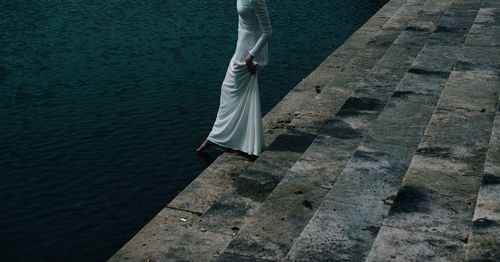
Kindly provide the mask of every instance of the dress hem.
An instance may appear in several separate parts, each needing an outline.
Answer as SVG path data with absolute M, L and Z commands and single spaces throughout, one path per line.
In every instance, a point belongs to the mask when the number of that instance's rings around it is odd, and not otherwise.
M 222 143 L 216 142 L 214 141 L 209 138 L 206 139 L 210 141 L 213 143 L 223 147 L 239 151 L 243 152 L 249 155 L 259 156 L 262 153 L 256 154 L 247 152 L 239 148 L 237 148 L 221 144 Z

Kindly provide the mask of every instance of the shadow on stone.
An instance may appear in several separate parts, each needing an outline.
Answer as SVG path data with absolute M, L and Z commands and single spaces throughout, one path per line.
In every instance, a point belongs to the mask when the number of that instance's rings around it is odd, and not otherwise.
M 350 97 L 343 105 L 339 111 L 337 115 L 341 116 L 358 115 L 363 113 L 360 111 L 374 111 L 379 110 L 383 108 L 383 105 L 380 100 L 375 98 L 369 97 Z
M 428 198 L 426 193 L 426 189 L 420 187 L 414 186 L 403 186 L 396 197 L 393 205 L 390 211 L 389 217 L 393 213 L 405 213 L 420 212 L 424 212 L 428 211 Z
M 279 182 L 281 178 L 273 176 L 271 173 L 266 172 L 247 169 L 244 173 L 240 175 L 236 181 L 236 189 L 237 193 L 244 197 L 248 197 L 257 202 L 262 202 L 267 196 L 276 186 Z
M 273 143 L 268 147 L 267 151 L 286 151 L 302 153 L 310 146 L 315 137 L 314 135 L 307 133 L 294 130 L 295 131 L 290 131 L 294 134 L 283 134 L 279 135 Z
M 391 97 L 394 98 L 404 99 L 408 98 L 409 95 L 412 95 L 416 93 L 412 91 L 395 91 Z
M 325 135 L 329 135 L 336 138 L 343 139 L 348 139 L 361 138 L 363 134 L 359 131 L 353 128 L 350 124 L 338 119 L 334 119 L 325 125 L 325 128 L 322 128 L 319 133 Z
M 447 147 L 426 147 L 424 148 L 419 148 L 416 153 L 419 155 L 437 157 L 450 157 L 451 155 L 451 148 Z
M 500 184 L 500 177 L 495 176 L 491 175 L 484 175 L 482 180 L 482 184 L 485 185 L 489 185 Z
M 435 75 L 439 76 L 443 78 L 448 78 L 450 74 L 450 72 L 438 71 L 433 71 L 421 68 L 411 68 L 407 71 L 410 73 L 428 75 Z
M 474 220 L 472 225 L 472 229 L 474 232 L 475 233 L 481 234 L 482 232 L 489 233 L 490 233 L 490 231 L 486 229 L 493 227 L 499 226 L 498 222 L 496 221 L 485 218 L 480 218 L 476 220 Z
M 376 237 L 380 229 L 380 226 L 366 226 L 368 227 L 364 227 L 363 230 L 366 231 L 370 232 L 370 234 L 374 237 Z

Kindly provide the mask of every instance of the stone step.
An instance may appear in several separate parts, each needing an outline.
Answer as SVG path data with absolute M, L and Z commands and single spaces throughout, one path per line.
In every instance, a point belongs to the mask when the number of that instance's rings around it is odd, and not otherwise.
M 478 195 L 469 236 L 466 249 L 466 261 L 500 261 L 500 167 L 500 109 L 496 114 L 489 143 L 489 147 L 486 155 L 486 159 L 483 170 L 483 176 Z M 500 84 L 497 80 L 497 86 Z
M 363 75 L 368 73 L 370 69 L 363 69 L 354 65 L 353 63 L 361 63 L 355 56 L 349 64 L 353 66 L 330 80 L 328 89 L 324 89 L 290 124 L 286 131 L 278 136 L 265 152 L 246 170 L 238 177 L 236 181 L 206 213 L 200 217 L 200 226 L 212 232 L 217 232 L 225 234 L 236 234 L 244 224 L 246 219 L 254 214 L 257 209 L 272 191 L 317 136 L 320 128 L 341 108 L 352 92 L 353 84 L 346 85 L 349 78 L 361 80 Z M 379 47 L 373 47 L 372 57 L 365 57 L 363 66 L 373 66 L 378 58 L 374 54 L 382 55 Z M 376 36 L 385 39 L 395 37 L 393 32 L 383 33 Z
M 392 14 L 396 12 L 401 6 L 401 0 L 391 0 L 357 31 L 328 57 L 309 75 L 294 88 L 269 112 L 263 118 L 265 140 L 267 145 L 272 144 L 279 135 L 283 134 L 289 125 L 298 114 L 317 97 L 322 90 L 331 86 L 332 79 L 343 72 L 351 70 L 349 62 L 361 52 L 365 50 L 366 45 L 380 29 L 385 21 L 389 20 Z M 204 172 L 173 200 L 169 203 L 169 207 L 197 213 L 204 213 L 215 202 L 234 180 L 240 174 L 251 164 L 253 160 L 234 153 L 226 152 L 215 160 Z
M 384 55 L 365 78 L 355 86 L 355 91 L 338 112 L 335 118 L 323 127 L 311 145 L 286 174 L 274 190 L 260 206 L 256 207 L 251 216 L 245 217 L 245 223 L 239 232 L 228 246 L 219 260 L 228 261 L 236 257 L 256 259 L 262 259 L 274 261 L 283 259 L 297 237 L 305 226 L 324 197 L 333 186 L 337 178 L 361 141 L 367 129 L 375 119 L 391 96 L 425 41 L 418 41 L 406 47 L 409 39 L 429 38 L 433 29 L 432 22 L 424 23 L 418 19 L 429 19 L 425 13 L 416 18 L 419 23 L 413 23 L 408 30 L 403 31 Z
M 240 174 L 252 165 L 252 159 L 233 153 L 226 152 L 219 157 L 184 190 L 161 211 L 113 256 L 109 261 L 142 261 L 150 258 L 160 260 L 168 258 L 191 260 L 216 256 L 227 244 L 232 239 L 232 235 L 209 231 L 198 223 L 199 217 L 204 214 L 226 191 L 230 190 Z M 299 84 L 276 106 L 263 118 L 264 129 L 266 144 L 271 144 L 283 133 L 296 116 L 310 101 L 333 85 L 336 76 L 357 70 L 349 63 L 361 52 L 365 52 L 367 43 L 373 40 L 375 35 L 381 28 L 403 5 L 403 0 L 391 0 L 382 8 L 361 28 L 356 32 L 340 47 L 327 58 L 321 65 Z M 338 89 L 342 90 L 343 86 L 336 85 Z M 280 144 L 283 138 L 276 143 Z M 339 101 L 344 98 L 338 97 Z
M 489 208 L 499 205 L 498 192 L 491 191 L 488 172 L 483 178 L 483 164 L 486 156 L 485 172 L 490 159 L 495 156 L 498 146 L 493 138 L 496 131 L 492 127 L 500 90 L 499 66 L 500 60 L 493 61 L 490 57 L 495 55 L 488 46 L 493 43 L 488 32 L 477 33 L 478 28 L 485 29 L 477 23 L 485 19 L 484 14 L 492 10 L 478 10 L 482 1 L 457 1 L 448 20 L 450 29 L 462 26 L 467 27 L 466 22 L 475 18 L 456 65 L 439 100 L 438 104 L 421 142 L 404 177 L 401 187 L 368 256 L 368 261 L 406 260 L 445 261 L 464 261 L 467 241 L 468 257 L 471 261 L 487 261 L 482 259 L 492 255 L 498 259 L 498 227 L 483 226 L 481 218 L 486 218 Z M 472 232 L 469 226 L 472 220 L 476 198 L 478 198 L 475 220 L 472 224 Z M 483 180 L 484 195 L 477 193 Z M 489 139 L 490 142 L 489 159 L 486 154 Z
M 319 129 L 337 112 L 350 96 L 355 88 L 355 84 L 363 80 L 401 31 L 393 29 L 391 30 L 381 30 L 375 34 L 365 47 L 364 51 L 352 58 L 344 70 L 330 79 L 326 88 L 307 105 L 298 116 L 293 119 L 286 130 L 276 139 L 256 162 L 238 177 L 234 188 L 227 193 L 219 203 L 224 208 L 219 210 L 217 202 L 202 218 L 203 223 L 210 224 L 209 220 L 213 220 L 214 224 L 228 228 L 241 226 L 239 217 L 229 217 L 225 209 L 230 206 L 234 207 L 238 206 L 243 213 L 237 213 L 238 216 L 246 214 L 246 206 L 250 207 L 248 201 L 261 203 L 281 180 L 284 175 L 308 147 L 316 136 Z M 243 202 L 239 203 L 238 195 L 244 198 Z M 229 225 L 223 225 L 225 220 L 229 221 Z M 226 198 L 230 202 L 223 202 Z M 352 106 L 353 102 L 348 104 Z
M 476 203 L 468 241 L 466 248 L 466 261 L 500 261 L 500 148 L 500 99 L 497 103 L 496 113 L 490 137 L 488 149 L 483 169 L 483 175 Z M 499 31 L 500 23 L 500 1 L 483 1 L 483 4 L 479 12 L 466 44 L 468 46 L 477 46 L 492 50 L 491 47 L 500 45 Z M 498 76 L 500 72 L 487 63 L 480 66 L 480 71 L 492 74 Z M 490 84 L 485 87 L 497 87 L 497 92 L 500 85 L 498 77 L 488 78 Z M 490 111 L 493 103 L 481 103 L 481 108 L 486 104 Z M 494 55 L 486 51 L 483 56 Z M 481 61 L 478 61 L 474 64 L 478 65 Z M 472 108 L 478 109 L 477 105 Z
M 333 187 L 326 195 L 316 212 L 295 242 L 285 260 L 295 261 L 324 260 L 360 261 L 365 259 L 369 253 L 376 236 L 400 187 L 403 178 L 428 123 L 459 54 L 460 47 L 467 34 L 467 30 L 450 28 L 447 32 L 443 30 L 459 5 L 459 0 L 455 1 L 440 2 L 440 6 L 451 5 L 439 22 L 436 30 L 432 33 L 393 94 L 391 99 L 375 122 L 370 126 L 366 136 L 357 148 Z M 417 37 L 400 38 L 409 44 L 414 44 Z

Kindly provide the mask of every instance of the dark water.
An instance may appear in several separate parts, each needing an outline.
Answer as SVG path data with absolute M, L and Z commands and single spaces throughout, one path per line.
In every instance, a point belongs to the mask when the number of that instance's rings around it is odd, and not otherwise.
M 218 108 L 220 86 L 236 43 L 237 27 L 235 1 L 174 0 L 0 0 L 0 261 L 104 261 L 127 241 L 220 153 L 213 149 L 209 158 L 198 158 L 193 151 L 209 132 Z M 274 33 L 270 48 L 270 64 L 262 73 L 260 80 L 262 111 L 267 112 L 293 87 L 380 8 L 387 0 L 296 0 L 269 0 L 269 6 Z

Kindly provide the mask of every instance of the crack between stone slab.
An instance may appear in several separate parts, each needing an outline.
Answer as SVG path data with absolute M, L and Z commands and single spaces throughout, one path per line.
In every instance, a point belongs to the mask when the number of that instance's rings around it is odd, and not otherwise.
M 470 109 L 457 106 L 458 107 L 442 106 L 436 106 L 436 109 L 454 110 L 456 109 L 463 110 L 467 112 L 477 112 L 486 114 L 495 115 L 496 113 L 496 111 L 493 111 L 484 109 L 484 112 L 481 108 L 481 110 Z
M 493 47 L 498 48 L 500 45 L 500 44 L 484 45 L 486 44 L 474 44 L 468 43 L 464 46 L 471 47 L 486 47 L 484 48 Z
M 389 225 L 385 225 L 383 223 L 381 227 L 386 227 L 404 230 L 409 232 L 412 233 L 421 233 L 426 234 L 437 237 L 446 238 L 446 239 L 458 241 L 464 244 L 467 244 L 468 240 L 469 240 L 470 230 L 467 231 L 469 231 L 466 238 L 464 239 L 462 239 L 449 235 L 439 232 L 434 232 L 418 230 L 412 229 L 405 227 Z M 471 222 L 472 224 L 472 219 Z
M 342 201 L 338 199 L 329 199 L 326 201 L 334 202 L 338 203 L 342 205 L 346 205 L 354 207 L 359 207 L 359 205 L 358 204 L 345 201 Z M 335 189 L 335 185 L 337 185 L 337 183 L 336 183 L 332 189 Z M 326 195 L 324 199 L 323 197 L 323 201 L 326 200 Z M 319 207 L 318 208 L 319 210 Z
M 228 252 L 227 251 L 223 253 L 230 254 L 231 254 L 247 258 L 252 259 L 257 259 L 259 260 L 272 262 L 274 260 L 269 260 L 261 258 L 251 256 L 243 255 L 238 253 Z
M 166 207 L 165 205 L 165 207 L 170 209 L 179 211 L 188 212 L 194 214 L 198 216 L 202 216 L 203 214 L 204 213 L 189 210 L 180 208 L 172 207 L 167 205 Z

